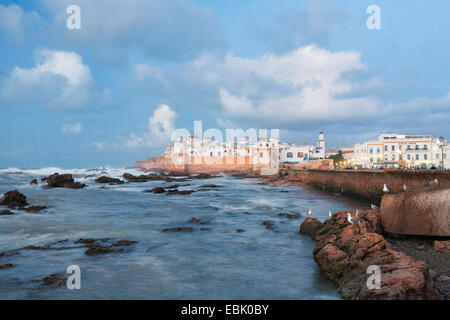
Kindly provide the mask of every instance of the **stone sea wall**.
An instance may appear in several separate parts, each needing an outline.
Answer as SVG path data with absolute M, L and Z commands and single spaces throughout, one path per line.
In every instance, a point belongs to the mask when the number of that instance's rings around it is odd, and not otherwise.
M 300 182 L 313 186 L 319 189 L 332 192 L 366 199 L 375 203 L 381 203 L 381 199 L 384 194 L 383 189 L 385 183 L 390 190 L 389 194 L 396 194 L 404 192 L 403 185 L 406 185 L 410 191 L 422 191 L 435 187 L 427 185 L 435 179 L 438 179 L 440 188 L 450 188 L 450 172 L 428 171 L 410 171 L 388 170 L 377 171 L 369 170 L 289 170 L 289 174 L 284 179 L 291 183 Z

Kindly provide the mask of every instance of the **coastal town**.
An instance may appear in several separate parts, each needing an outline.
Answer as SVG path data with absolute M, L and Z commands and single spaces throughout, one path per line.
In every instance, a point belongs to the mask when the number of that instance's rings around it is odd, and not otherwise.
M 298 145 L 290 143 L 282 142 L 277 138 L 261 138 L 253 142 L 246 138 L 236 139 L 236 141 L 218 142 L 209 138 L 203 140 L 196 136 L 191 136 L 184 140 L 180 139 L 169 145 L 162 156 L 154 158 L 149 158 L 145 161 L 137 161 L 136 166 L 147 170 L 154 169 L 165 169 L 171 171 L 210 171 L 251 170 L 259 172 L 272 172 L 280 167 L 286 167 L 308 169 L 326 169 L 341 168 L 364 169 L 450 169 L 450 143 L 442 137 L 437 138 L 429 135 L 380 134 L 377 139 L 371 140 L 348 147 L 327 149 L 327 143 L 323 132 L 320 132 L 315 145 Z M 324 161 L 330 158 L 334 161 Z

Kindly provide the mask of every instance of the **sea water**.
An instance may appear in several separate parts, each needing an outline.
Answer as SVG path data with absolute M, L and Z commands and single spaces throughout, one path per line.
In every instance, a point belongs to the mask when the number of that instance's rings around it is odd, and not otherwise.
M 334 212 L 356 208 L 366 208 L 367 204 L 299 186 L 279 187 L 261 184 L 255 179 L 230 177 L 223 175 L 210 179 L 194 179 L 190 181 L 167 183 L 163 181 L 153 181 L 110 186 L 95 183 L 95 179 L 103 175 L 119 178 L 126 172 L 137 175 L 143 173 L 135 169 L 117 169 L 105 167 L 94 169 L 73 169 L 47 168 L 34 170 L 10 169 L 0 170 L 0 194 L 16 189 L 26 195 L 29 203 L 49 207 L 38 214 L 15 210 L 13 216 L 0 216 L 0 253 L 30 245 L 45 245 L 67 239 L 74 241 L 80 238 L 106 238 L 138 241 L 124 252 L 90 256 L 84 255 L 85 247 L 66 250 L 21 250 L 18 254 L 0 258 L 0 265 L 10 263 L 15 266 L 0 271 L 0 299 L 340 299 L 336 286 L 324 277 L 311 255 L 315 244 L 309 237 L 298 234 L 300 224 L 310 208 L 313 215 L 323 221 L 328 218 L 329 209 Z M 54 273 L 64 274 L 69 265 L 78 265 L 81 271 L 81 290 L 70 290 L 65 286 L 55 288 L 42 285 L 42 279 Z M 72 173 L 77 181 L 87 184 L 86 188 L 80 190 L 62 189 L 44 189 L 40 178 L 55 173 Z M 186 195 L 144 194 L 144 190 L 172 184 L 191 185 L 178 188 L 181 190 L 201 190 L 204 184 L 215 184 L 221 187 Z M 162 232 L 166 227 L 193 227 L 194 232 Z M 289 219 L 277 215 L 283 212 L 302 214 L 299 219 Z M 210 223 L 202 226 L 187 222 L 194 217 Z M 273 221 L 273 230 L 267 229 L 262 223 L 267 220 Z M 29 186 L 31 179 L 38 179 L 40 186 Z M 200 232 L 201 227 L 209 229 Z

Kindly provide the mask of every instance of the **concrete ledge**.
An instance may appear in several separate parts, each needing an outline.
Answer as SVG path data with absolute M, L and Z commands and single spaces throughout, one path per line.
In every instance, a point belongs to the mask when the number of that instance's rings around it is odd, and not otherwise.
M 381 212 L 381 224 L 384 230 L 391 233 L 409 235 L 440 236 L 450 237 L 450 189 L 437 189 L 420 192 L 414 191 L 388 195 L 382 197 L 380 212 Z

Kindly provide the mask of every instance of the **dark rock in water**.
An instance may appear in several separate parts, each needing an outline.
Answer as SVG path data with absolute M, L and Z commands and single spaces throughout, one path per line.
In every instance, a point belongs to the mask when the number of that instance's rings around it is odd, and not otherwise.
M 115 242 L 111 245 L 114 246 L 129 246 L 137 243 L 137 241 L 123 240 L 119 240 Z
M 292 219 L 297 219 L 301 216 L 299 214 L 283 213 L 279 213 L 278 216 L 287 218 Z
M 18 209 L 20 210 L 33 213 L 38 213 L 43 210 L 48 208 L 45 206 L 31 206 L 27 207 L 22 207 Z
M 65 286 L 68 278 L 61 274 L 53 274 L 47 277 L 42 280 L 42 285 L 53 287 L 58 287 Z
M 209 228 L 204 227 L 200 228 L 200 231 L 207 231 L 211 229 Z
M 208 179 L 218 177 L 215 175 L 213 175 L 205 173 L 202 173 L 198 174 L 194 176 L 190 176 L 191 179 Z
M 264 221 L 262 224 L 266 226 L 267 229 L 272 230 L 273 230 L 273 222 L 269 221 Z
M 48 181 L 48 177 L 45 177 L 41 179 L 41 182 L 47 182 Z
M 290 191 L 284 190 L 279 191 L 282 193 L 288 193 Z
M 218 186 L 214 184 L 208 184 L 200 186 L 203 188 L 218 188 L 222 186 Z
M 311 237 L 314 241 L 317 231 L 322 227 L 322 223 L 316 218 L 307 217 L 301 224 L 300 228 L 299 233 L 311 236 Z
M 124 184 L 124 181 L 123 181 L 119 179 L 109 177 L 105 176 L 103 176 L 98 178 L 94 181 L 97 183 L 105 183 L 113 185 L 117 185 Z
M 37 179 L 33 179 L 32 182 L 31 180 L 29 184 L 32 185 L 38 185 L 38 183 Z
M 138 182 L 140 183 L 149 181 L 162 180 L 167 180 L 168 178 L 162 175 L 156 174 L 152 174 L 135 176 L 131 174 L 127 173 L 126 173 L 124 174 L 123 175 L 123 179 L 124 178 L 130 182 Z
M 13 191 L 6 192 L 0 200 L 0 205 L 8 206 L 12 208 L 25 206 L 29 204 L 26 199 L 26 196 L 15 190 Z
M 162 232 L 192 232 L 193 230 L 193 228 L 187 227 L 174 227 L 170 228 L 167 228 L 162 230 Z
M 49 250 L 49 247 L 47 246 L 38 246 L 30 245 L 25 247 L 22 249 L 27 250 L 39 250 L 37 251 L 45 250 Z
M 97 244 L 89 244 L 87 245 L 88 249 L 85 252 L 86 255 L 97 255 L 109 253 L 115 253 L 124 252 L 124 249 L 120 248 L 114 248 L 111 246 L 104 246 Z
M 7 264 L 0 265 L 0 270 L 8 269 L 9 268 L 13 267 L 13 264 L 9 263 Z
M 180 187 L 183 187 L 190 186 L 190 184 L 180 185 L 176 184 L 174 185 L 166 186 L 163 188 L 168 189 L 176 189 Z
M 194 217 L 192 218 L 187 222 L 190 223 L 198 223 L 199 221 L 200 220 Z
M 57 173 L 54 174 L 49 176 L 47 181 L 48 187 L 53 188 L 63 188 L 76 189 L 80 189 L 86 187 L 86 185 L 75 181 L 72 175 L 73 174 L 62 174 L 60 175 Z
M 12 212 L 8 210 L 2 210 L 4 211 L 0 211 L 0 216 L 3 215 L 13 215 L 13 212 Z
M 81 238 L 73 243 L 78 244 L 91 244 L 96 242 L 96 240 L 89 238 Z
M 164 193 L 167 191 L 163 188 L 161 187 L 157 187 L 152 189 L 146 190 L 143 192 L 158 194 Z
M 241 233 L 246 231 L 242 229 L 241 229 L 236 230 L 237 233 Z
M 173 190 L 168 190 L 166 195 L 188 195 L 196 191 L 194 190 L 185 190 L 181 191 L 177 189 Z

